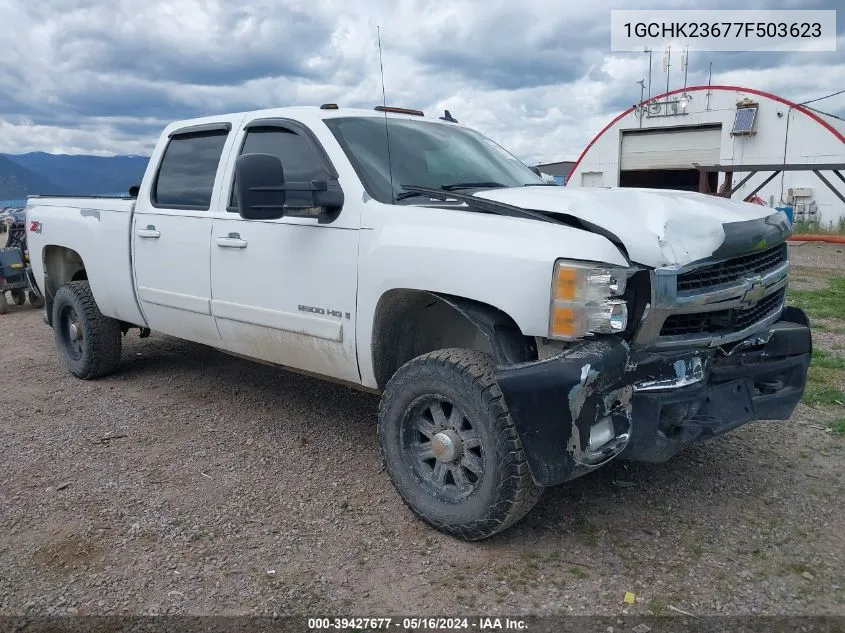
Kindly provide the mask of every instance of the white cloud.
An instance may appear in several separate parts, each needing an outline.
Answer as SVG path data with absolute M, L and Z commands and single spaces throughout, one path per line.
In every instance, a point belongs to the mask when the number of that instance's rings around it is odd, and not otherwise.
M 243 0 L 239 3 L 222 0 L 114 0 L 106 4 L 85 0 L 7 0 L 0 5 L 0 17 L 7 33 L 26 35 L 6 38 L 0 65 L 0 151 L 15 153 L 34 150 L 73 153 L 147 153 L 168 121 L 224 111 L 328 102 L 370 107 L 382 101 L 375 26 L 382 26 L 385 86 L 390 104 L 417 107 L 436 117 L 447 107 L 457 119 L 481 130 L 529 162 L 574 159 L 589 140 L 614 115 L 640 98 L 637 81 L 648 76 L 647 55 L 609 53 L 609 2 L 562 3 L 557 0 L 454 0 L 446 3 L 427 0 Z M 817 97 L 845 84 L 845 62 L 838 56 L 805 53 L 798 56 L 703 54 L 693 56 L 689 84 L 706 82 L 706 61 L 714 59 L 714 81 L 770 90 L 796 100 Z M 666 84 L 655 54 L 653 94 Z M 701 3 L 660 1 L 654 4 L 675 8 Z M 676 66 L 670 86 L 678 87 L 684 78 Z

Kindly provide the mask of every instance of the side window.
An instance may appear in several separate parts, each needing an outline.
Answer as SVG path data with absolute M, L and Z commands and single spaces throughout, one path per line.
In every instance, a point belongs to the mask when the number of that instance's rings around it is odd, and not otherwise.
M 285 128 L 272 126 L 274 127 L 256 127 L 248 129 L 240 154 L 261 153 L 275 155 L 281 160 L 286 180 L 291 181 L 306 181 L 325 176 L 327 171 L 325 163 L 318 154 L 311 140 Z M 233 183 L 229 207 L 229 212 L 237 212 L 237 205 L 236 184 L 233 178 Z
M 163 155 L 152 194 L 152 201 L 155 206 L 209 210 L 216 173 L 228 133 L 225 129 L 172 136 Z

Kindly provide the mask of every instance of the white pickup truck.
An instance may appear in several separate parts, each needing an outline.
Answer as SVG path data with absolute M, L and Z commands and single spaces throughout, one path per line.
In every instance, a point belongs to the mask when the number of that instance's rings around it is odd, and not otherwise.
M 92 379 L 119 369 L 122 336 L 135 327 L 145 336 L 152 330 L 235 354 L 381 393 L 378 431 L 387 472 L 403 500 L 422 520 L 460 539 L 482 539 L 508 527 L 530 511 L 543 489 L 588 473 L 613 459 L 664 462 L 690 443 L 720 435 L 753 420 L 787 420 L 803 393 L 812 347 L 808 320 L 801 310 L 785 306 L 790 226 L 784 214 L 768 207 L 690 192 L 632 189 L 580 189 L 550 185 L 499 145 L 455 120 L 397 108 L 347 109 L 330 104 L 230 114 L 172 123 L 163 131 L 139 188 L 124 199 L 32 197 L 27 204 L 27 237 L 36 284 L 46 299 L 45 314 L 66 367 L 79 378 Z

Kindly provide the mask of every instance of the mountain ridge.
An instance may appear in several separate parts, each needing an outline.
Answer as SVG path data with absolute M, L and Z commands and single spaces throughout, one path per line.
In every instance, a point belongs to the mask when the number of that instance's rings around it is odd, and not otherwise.
M 39 193 L 54 193 L 58 191 L 59 187 L 45 178 L 10 159 L 6 155 L 0 154 L 0 200 L 22 199 L 29 195 Z
M 140 183 L 149 160 L 149 156 L 131 155 L 101 156 L 78 154 L 54 154 L 43 152 L 30 152 L 21 154 L 0 153 L 0 200 L 20 199 L 32 194 L 93 195 L 127 192 L 130 186 Z

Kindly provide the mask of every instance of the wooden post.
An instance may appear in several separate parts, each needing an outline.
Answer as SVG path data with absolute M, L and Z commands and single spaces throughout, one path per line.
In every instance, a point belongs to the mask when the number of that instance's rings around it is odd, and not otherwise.
M 724 196 L 728 195 L 732 188 L 733 178 L 733 171 L 725 171 L 725 179 L 722 185 L 719 190 L 719 195 Z
M 699 193 L 709 194 L 711 193 L 709 185 L 709 173 L 700 169 L 699 174 Z

